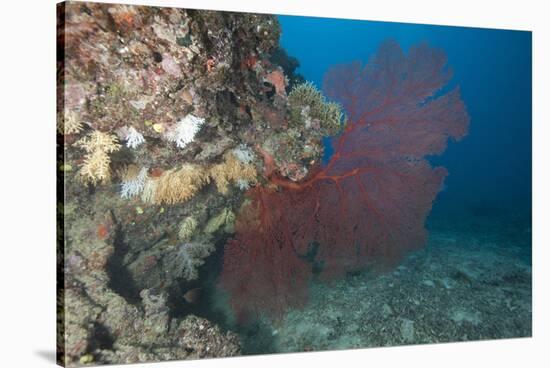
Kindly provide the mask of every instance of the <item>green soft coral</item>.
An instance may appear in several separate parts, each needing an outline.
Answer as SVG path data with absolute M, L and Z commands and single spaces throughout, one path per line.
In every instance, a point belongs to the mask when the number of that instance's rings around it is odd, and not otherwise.
M 288 98 L 290 109 L 290 121 L 292 125 L 297 126 L 312 124 L 316 120 L 320 126 L 322 135 L 327 136 L 335 135 L 340 130 L 344 116 L 341 106 L 337 103 L 327 101 L 324 95 L 310 81 L 297 86 L 289 93 Z

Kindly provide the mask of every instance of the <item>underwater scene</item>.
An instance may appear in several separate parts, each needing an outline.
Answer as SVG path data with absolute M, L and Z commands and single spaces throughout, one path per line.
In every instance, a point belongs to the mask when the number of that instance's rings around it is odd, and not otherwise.
M 71 1 L 57 4 L 57 359 L 64 366 L 101 365 L 220 357 L 528 337 L 532 336 L 531 215 L 532 59 L 531 32 L 112 4 Z

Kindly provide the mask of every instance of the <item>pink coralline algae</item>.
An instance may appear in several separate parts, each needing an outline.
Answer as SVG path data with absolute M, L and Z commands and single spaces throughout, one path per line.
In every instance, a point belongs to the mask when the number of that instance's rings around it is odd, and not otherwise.
M 286 78 L 283 73 L 283 72 L 279 70 L 276 70 L 271 72 L 265 76 L 265 79 L 275 87 L 276 93 L 282 96 L 286 95 L 286 87 L 287 83 Z
M 164 54 L 163 57 L 162 62 L 161 64 L 163 69 L 169 74 L 175 77 L 181 77 L 182 74 L 179 66 L 172 56 L 168 54 Z

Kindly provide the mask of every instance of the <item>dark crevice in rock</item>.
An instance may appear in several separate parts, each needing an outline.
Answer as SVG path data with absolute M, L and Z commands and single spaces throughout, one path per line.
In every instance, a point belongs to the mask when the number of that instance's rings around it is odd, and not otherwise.
M 105 326 L 98 322 L 94 322 L 93 327 L 92 333 L 92 337 L 90 340 L 90 344 L 87 350 L 91 352 L 98 349 L 105 350 L 112 350 L 115 340 L 111 335 L 108 330 Z
M 193 281 L 187 281 L 182 279 L 170 289 L 168 301 L 172 318 L 181 318 L 191 314 L 208 319 L 224 328 L 228 327 L 227 315 L 213 308 L 215 299 L 220 290 L 217 290 L 217 278 L 221 270 L 223 262 L 223 252 L 224 246 L 229 236 L 224 236 L 216 241 L 216 250 L 204 260 L 205 262 L 199 270 L 199 277 Z M 200 288 L 200 295 L 196 301 L 192 303 L 186 301 L 184 297 L 185 293 L 196 288 Z
M 106 270 L 110 278 L 108 286 L 125 299 L 129 304 L 138 305 L 141 300 L 139 293 L 139 290 L 129 272 L 124 265 L 124 258 L 130 249 L 127 243 L 125 243 L 123 233 L 121 226 L 117 224 L 115 229 L 115 233 L 113 241 L 114 251 L 107 264 Z

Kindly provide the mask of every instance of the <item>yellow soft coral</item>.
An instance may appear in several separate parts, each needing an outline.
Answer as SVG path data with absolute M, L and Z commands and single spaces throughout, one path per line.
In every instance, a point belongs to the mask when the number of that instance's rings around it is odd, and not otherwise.
M 166 171 L 159 177 L 146 178 L 141 196 L 143 202 L 155 204 L 170 204 L 183 203 L 191 198 L 207 184 L 213 179 L 219 192 L 227 195 L 230 183 L 236 183 L 243 189 L 248 188 L 248 185 L 257 183 L 257 173 L 255 167 L 249 162 L 241 160 L 235 155 L 232 150 L 224 155 L 224 161 L 209 168 L 204 166 L 193 164 L 185 164 L 180 168 L 176 168 Z
M 83 164 L 79 172 L 80 179 L 85 183 L 96 185 L 100 183 L 106 183 L 110 181 L 110 158 L 109 154 L 120 149 L 120 145 L 116 136 L 96 130 L 75 143 L 75 146 L 82 148 L 86 153 Z
M 190 241 L 192 236 L 196 229 L 198 224 L 196 220 L 192 217 L 190 216 L 184 219 L 180 224 L 179 232 L 178 233 L 178 237 L 182 240 L 186 241 Z
M 204 232 L 208 234 L 212 234 L 219 230 L 223 225 L 223 230 L 227 233 L 233 233 L 234 231 L 235 214 L 231 210 L 230 208 L 224 208 L 217 214 L 209 220 L 204 229 Z
M 66 110 L 65 113 L 61 112 L 57 114 L 57 129 L 58 133 L 65 135 L 78 133 L 83 129 L 83 125 L 81 121 L 77 112 L 71 111 Z
M 147 178 L 145 182 L 143 190 L 141 196 L 141 200 L 146 203 L 155 203 L 156 194 L 157 186 L 159 179 L 157 178 Z
M 171 204 L 184 202 L 189 199 L 205 185 L 209 182 L 209 178 L 208 174 L 204 168 L 198 165 L 186 164 L 179 169 L 174 169 L 166 171 L 157 179 L 154 185 L 154 194 L 149 198 L 153 203 L 160 204 L 164 203 Z
M 123 167 L 118 173 L 118 174 L 124 183 L 124 181 L 129 181 L 133 180 L 138 176 L 140 172 L 140 168 L 136 165 L 134 164 L 130 164 L 130 165 Z
M 237 182 L 239 181 L 253 184 L 256 183 L 257 173 L 255 168 L 253 165 L 245 163 L 238 159 L 232 152 L 229 152 L 224 155 L 224 160 L 222 163 L 214 165 L 210 170 L 210 176 L 215 181 L 218 191 L 223 194 L 227 194 L 230 182 Z

